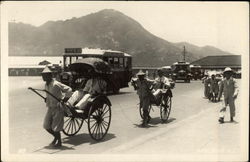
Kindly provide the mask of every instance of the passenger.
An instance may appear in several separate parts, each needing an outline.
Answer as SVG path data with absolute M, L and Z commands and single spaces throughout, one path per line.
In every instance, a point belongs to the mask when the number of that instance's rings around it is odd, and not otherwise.
M 162 94 L 162 89 L 169 88 L 170 88 L 170 82 L 168 78 L 164 76 L 163 75 L 163 71 L 160 69 L 158 69 L 157 72 L 158 76 L 155 80 L 154 88 L 153 93 L 154 97 L 155 95 L 156 101 L 159 101 L 160 97 L 161 92 Z
M 220 99 L 222 95 L 222 91 L 224 95 L 224 100 L 222 109 L 220 111 L 220 116 L 219 121 L 220 123 L 224 123 L 224 118 L 226 110 L 227 105 L 229 105 L 230 111 L 230 121 L 232 122 L 235 120 L 233 119 L 235 116 L 235 105 L 234 101 L 237 97 L 238 93 L 238 88 L 236 82 L 232 77 L 233 73 L 232 69 L 230 67 L 226 67 L 223 73 L 223 74 L 225 78 L 222 80 L 220 85 L 219 94 L 218 100 L 221 100 Z
M 75 108 L 80 109 L 84 109 L 86 106 L 90 97 L 96 96 L 99 94 L 106 94 L 107 85 L 106 81 L 99 76 L 96 76 L 92 75 L 92 76 L 87 82 L 83 89 L 75 92 L 68 101 L 67 104 L 71 106 L 75 105 Z M 76 105 L 75 102 L 76 102 L 77 102 Z
M 54 136 L 54 140 L 50 143 L 50 146 L 60 147 L 62 145 L 60 131 L 64 130 L 63 129 L 64 119 L 64 112 L 58 101 L 54 98 L 48 94 L 46 94 L 46 105 L 48 108 L 44 121 L 43 127 L 51 134 Z M 41 74 L 43 79 L 46 83 L 45 85 L 45 89 L 59 99 L 63 99 L 65 92 L 67 96 L 72 91 L 71 88 L 53 79 L 52 73 L 50 69 L 46 67 Z
M 79 89 L 75 90 L 71 97 L 70 97 L 66 103 L 66 105 L 71 106 L 69 107 L 74 107 L 75 105 L 76 104 L 80 101 L 85 94 L 83 90 L 86 84 L 86 80 L 87 80 L 86 78 L 82 78 L 82 82 L 78 88 Z
M 145 78 L 145 73 L 141 70 L 137 73 L 137 77 L 139 78 L 133 79 L 132 80 L 132 85 L 133 85 L 135 90 L 137 90 L 137 93 L 139 97 L 140 103 L 140 107 L 142 107 L 143 111 L 143 121 L 141 125 L 141 126 L 146 127 L 150 119 L 149 112 L 148 110 L 150 105 L 150 101 L 154 98 L 150 89 L 150 88 L 154 83 L 154 81 Z

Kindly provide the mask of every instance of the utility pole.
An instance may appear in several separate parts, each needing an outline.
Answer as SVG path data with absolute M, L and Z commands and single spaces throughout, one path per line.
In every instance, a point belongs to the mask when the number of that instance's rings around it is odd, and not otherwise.
M 183 58 L 184 56 L 184 63 L 185 61 L 185 56 L 186 52 L 185 47 L 184 45 Z

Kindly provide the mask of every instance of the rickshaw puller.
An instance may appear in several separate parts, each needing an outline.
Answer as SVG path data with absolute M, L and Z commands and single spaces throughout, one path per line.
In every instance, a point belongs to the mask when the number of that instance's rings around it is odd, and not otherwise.
M 50 146 L 60 147 L 62 145 L 60 131 L 64 130 L 63 129 L 64 119 L 64 112 L 63 107 L 60 102 L 59 102 L 54 98 L 48 94 L 46 92 L 46 98 L 45 103 L 46 101 L 46 106 L 48 107 L 46 115 L 44 119 L 43 127 L 51 134 L 53 135 L 54 139 L 50 144 Z M 71 93 L 72 89 L 69 87 L 53 79 L 52 72 L 48 67 L 46 67 L 41 74 L 43 79 L 46 83 L 45 85 L 45 89 L 59 99 L 63 99 L 66 92 L 66 95 Z
M 154 81 L 150 80 L 145 78 L 145 73 L 140 70 L 137 74 L 138 79 L 136 80 L 132 80 L 132 84 L 137 92 L 137 93 L 139 97 L 140 103 L 140 107 L 144 108 L 143 109 L 143 121 L 141 125 L 144 127 L 145 126 L 146 126 L 150 118 L 148 108 L 149 110 L 150 102 L 151 101 L 153 96 L 149 88 L 150 87 L 154 84 Z

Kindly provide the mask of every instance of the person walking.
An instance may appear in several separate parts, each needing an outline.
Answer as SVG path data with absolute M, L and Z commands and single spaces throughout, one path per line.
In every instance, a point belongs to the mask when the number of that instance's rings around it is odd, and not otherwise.
M 204 96 L 205 98 L 209 98 L 210 86 L 209 88 L 210 84 L 210 80 L 208 74 L 206 73 L 202 79 L 202 83 L 204 84 Z
M 219 117 L 220 116 L 218 121 L 221 123 L 224 123 L 224 118 L 226 110 L 226 108 L 229 104 L 230 112 L 230 121 L 232 122 L 235 120 L 233 119 L 235 116 L 235 104 L 234 102 L 237 97 L 238 93 L 238 89 L 236 81 L 232 78 L 233 72 L 231 68 L 230 67 L 226 67 L 223 73 L 223 74 L 225 78 L 221 81 L 219 92 L 218 100 L 220 101 L 220 99 L 222 95 L 223 92 L 224 96 L 224 100 L 222 109 L 220 111 Z
M 215 78 L 215 74 L 213 74 L 211 75 L 210 84 L 210 96 L 209 97 L 212 102 L 216 102 L 218 96 L 219 88 L 218 80 Z
M 63 107 L 60 102 L 54 98 L 50 95 L 46 93 L 46 98 L 45 100 L 47 108 L 47 112 L 45 116 L 43 126 L 47 131 L 49 133 L 54 137 L 53 141 L 50 144 L 50 146 L 59 147 L 63 146 L 62 145 L 60 131 L 64 130 L 63 129 L 64 119 L 64 111 Z M 52 94 L 56 97 L 61 100 L 67 95 L 71 94 L 72 90 L 71 88 L 57 81 L 53 78 L 52 71 L 47 67 L 45 67 L 41 74 L 43 79 L 46 83 L 45 86 L 45 90 Z

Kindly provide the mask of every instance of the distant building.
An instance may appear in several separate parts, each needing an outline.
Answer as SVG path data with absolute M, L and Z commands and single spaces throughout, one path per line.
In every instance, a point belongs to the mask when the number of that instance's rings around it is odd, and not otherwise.
M 222 55 L 218 56 L 208 56 L 195 61 L 190 64 L 196 65 L 200 65 L 203 70 L 208 71 L 223 71 L 226 67 L 230 67 L 236 72 L 241 71 L 241 55 Z
M 56 68 L 58 64 L 59 65 L 63 58 L 61 57 L 39 57 L 33 56 L 35 57 L 23 56 L 12 56 L 8 57 L 8 72 L 9 76 L 37 76 L 41 75 L 42 70 L 44 69 L 47 64 L 50 67 L 55 66 Z

